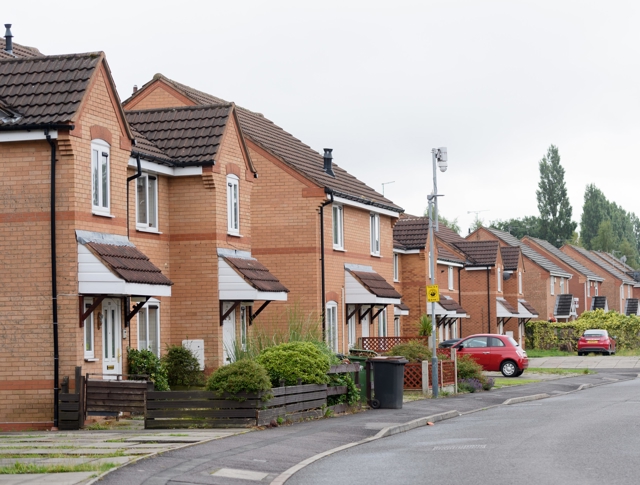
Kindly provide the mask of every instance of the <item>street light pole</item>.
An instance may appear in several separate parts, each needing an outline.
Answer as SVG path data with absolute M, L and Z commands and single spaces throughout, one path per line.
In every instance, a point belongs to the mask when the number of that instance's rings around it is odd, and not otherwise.
M 429 260 L 431 280 L 431 286 L 435 285 L 435 252 L 433 231 L 434 227 L 433 221 L 435 218 L 435 231 L 437 232 L 439 228 L 438 223 L 438 214 L 437 197 L 440 196 L 437 192 L 437 180 L 436 161 L 441 172 L 445 172 L 447 168 L 447 150 L 445 146 L 432 150 L 433 180 L 433 193 L 428 197 L 429 227 Z M 437 349 L 435 307 L 435 302 L 431 302 L 432 340 L 432 396 L 438 398 L 438 366 Z

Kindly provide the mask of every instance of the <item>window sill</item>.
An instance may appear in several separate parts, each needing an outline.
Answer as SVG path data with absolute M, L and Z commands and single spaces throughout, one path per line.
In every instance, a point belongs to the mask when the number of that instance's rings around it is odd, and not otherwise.
M 377 254 L 371 253 L 370 256 L 372 257 L 381 258 L 383 257 L 379 254 Z
M 87 362 L 98 362 L 101 360 L 97 358 L 84 358 L 84 361 Z
M 334 252 L 335 251 L 342 252 L 348 252 L 343 248 L 337 247 L 333 247 Z
M 109 214 L 111 213 L 97 212 L 95 210 L 91 213 L 95 216 L 110 218 L 115 218 L 115 215 Z
M 136 227 L 136 231 L 141 232 L 149 233 L 154 234 L 163 234 L 162 232 L 157 230 L 144 227 Z
M 242 235 L 238 233 L 234 233 L 228 232 L 227 235 L 233 237 L 241 238 L 243 237 Z

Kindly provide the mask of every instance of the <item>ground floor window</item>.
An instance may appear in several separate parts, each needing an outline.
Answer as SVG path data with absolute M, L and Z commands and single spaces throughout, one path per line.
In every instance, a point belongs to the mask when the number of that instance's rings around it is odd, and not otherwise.
M 394 336 L 400 336 L 400 319 L 399 317 L 395 317 L 394 320 Z
M 251 306 L 241 305 L 240 324 L 240 344 L 243 351 L 247 351 L 247 338 L 248 320 L 249 320 L 252 308 Z
M 92 359 L 95 357 L 94 342 L 94 321 L 93 312 L 84 320 L 84 359 Z M 85 312 L 93 305 L 93 300 L 89 298 L 84 298 L 84 310 Z
M 378 336 L 380 337 L 384 337 L 388 336 L 387 331 L 387 321 L 386 308 L 384 308 L 380 313 L 378 316 Z
M 348 320 L 348 344 L 349 348 L 355 347 L 356 342 L 356 329 L 355 314 Z M 350 314 L 354 311 L 351 305 L 348 309 L 347 313 Z
M 338 352 L 338 324 L 337 303 L 332 301 L 332 302 L 327 303 L 326 312 L 326 336 L 327 344 L 332 351 Z
M 148 350 L 158 357 L 160 357 L 160 325 L 159 302 L 154 302 L 150 301 L 138 312 L 138 350 Z

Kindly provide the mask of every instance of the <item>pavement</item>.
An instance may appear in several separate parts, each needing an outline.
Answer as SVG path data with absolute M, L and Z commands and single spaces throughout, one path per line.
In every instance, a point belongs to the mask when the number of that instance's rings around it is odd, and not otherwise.
M 640 356 L 606 356 L 589 354 L 586 356 L 573 356 L 555 357 L 529 358 L 529 367 L 534 368 L 549 368 L 572 369 L 578 368 L 599 369 L 633 369 L 635 368 L 640 369 Z
M 532 359 L 531 367 L 539 367 L 598 368 L 597 374 L 579 374 L 559 375 L 525 372 L 519 379 L 535 381 L 527 385 L 513 386 L 480 393 L 455 395 L 436 399 L 423 399 L 405 403 L 402 409 L 380 409 L 266 429 L 182 430 L 141 430 L 141 421 L 121 422 L 120 429 L 61 432 L 0 433 L 0 466 L 31 463 L 41 464 L 114 463 L 119 467 L 103 474 L 96 472 L 0 475 L 0 485 L 12 484 L 87 485 L 96 482 L 107 484 L 163 483 L 179 478 L 181 483 L 203 483 L 226 484 L 233 477 L 233 483 L 264 483 L 281 484 L 296 471 L 322 457 L 365 442 L 378 439 L 441 420 L 494 407 L 550 397 L 635 378 L 640 374 L 640 358 L 604 357 L 604 364 L 598 358 L 584 357 Z M 589 365 L 580 366 L 570 359 L 587 360 Z M 619 362 L 624 363 L 630 367 L 617 367 Z M 550 359 L 562 359 L 565 363 L 555 362 Z

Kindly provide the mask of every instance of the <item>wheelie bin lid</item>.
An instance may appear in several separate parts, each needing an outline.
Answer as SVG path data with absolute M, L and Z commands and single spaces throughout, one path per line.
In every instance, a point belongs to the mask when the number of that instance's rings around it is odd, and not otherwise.
M 401 356 L 377 356 L 379 357 L 375 357 L 368 359 L 368 361 L 375 362 L 387 362 L 391 364 L 403 364 L 403 365 L 409 362 L 405 357 Z

